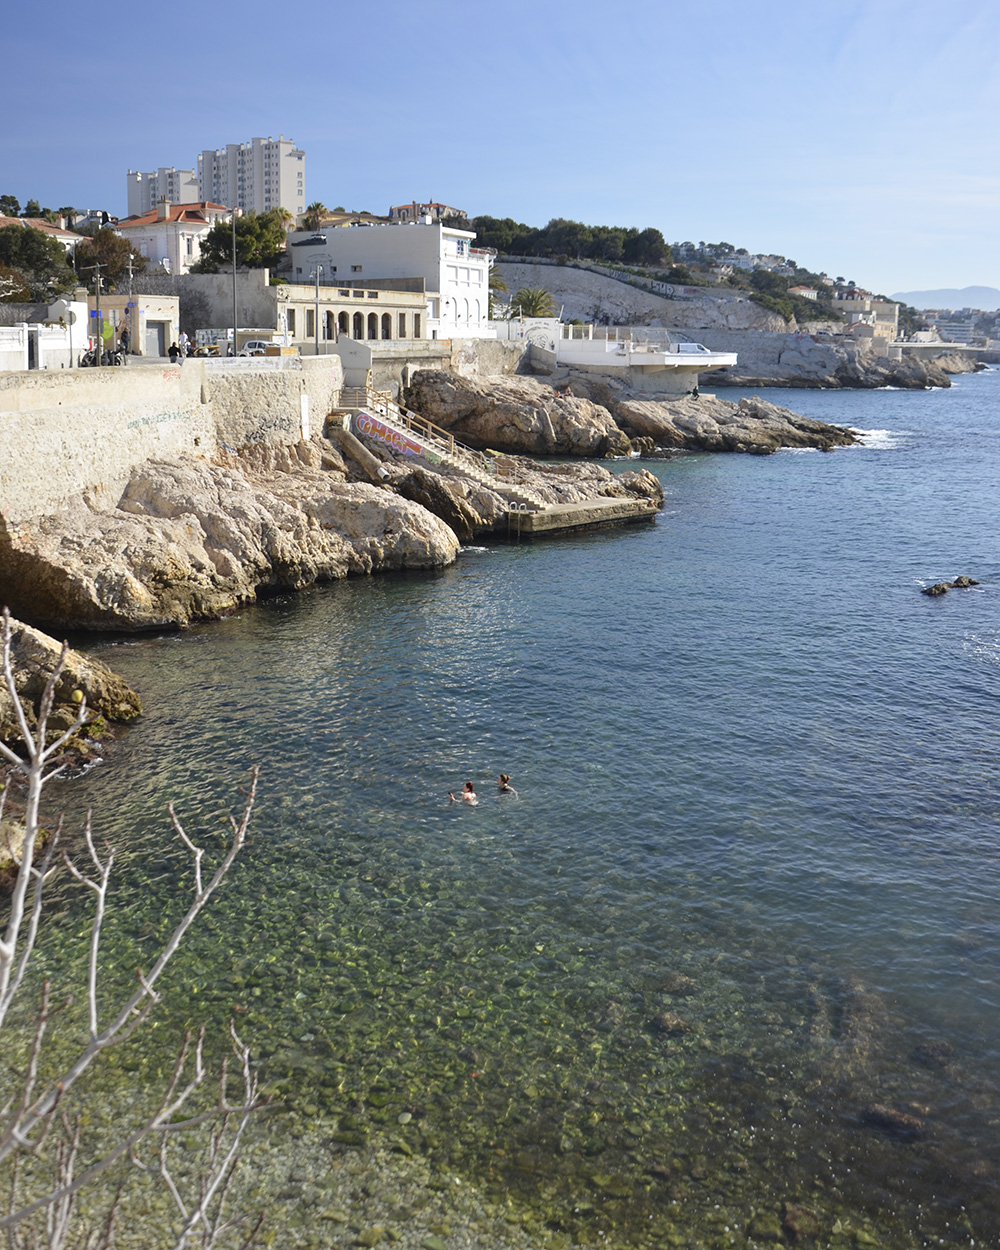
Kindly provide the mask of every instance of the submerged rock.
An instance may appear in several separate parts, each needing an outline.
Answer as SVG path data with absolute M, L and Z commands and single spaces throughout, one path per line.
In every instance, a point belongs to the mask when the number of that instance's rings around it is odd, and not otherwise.
M 869 1103 L 865 1108 L 862 1117 L 865 1123 L 901 1140 L 912 1140 L 926 1136 L 926 1125 L 920 1118 L 883 1104 Z

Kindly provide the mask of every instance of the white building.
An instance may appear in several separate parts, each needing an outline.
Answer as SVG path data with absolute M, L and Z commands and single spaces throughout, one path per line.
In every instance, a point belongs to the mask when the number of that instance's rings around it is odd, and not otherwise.
M 42 218 L 25 218 L 0 216 L 0 229 L 15 226 L 20 228 L 33 229 L 56 239 L 64 248 L 68 256 L 73 254 L 77 245 L 81 243 L 85 237 L 72 231 L 54 226 Z
M 147 173 L 129 170 L 127 177 L 127 211 L 129 216 L 139 216 L 155 208 L 161 201 L 166 200 L 176 204 L 196 202 L 199 198 L 197 174 L 194 169 L 183 170 L 163 167 Z
M 230 144 L 220 150 L 205 150 L 198 157 L 198 190 L 196 199 L 238 207 L 245 212 L 259 213 L 276 208 L 283 208 L 297 216 L 306 208 L 304 177 L 304 153 L 282 135 L 278 140 L 255 138 L 244 144 Z
M 425 217 L 429 217 L 435 222 L 443 222 L 450 217 L 467 218 L 467 213 L 462 209 L 456 208 L 434 201 L 424 203 L 413 201 L 411 203 L 390 207 L 388 215 L 390 221 L 418 221 Z
M 423 279 L 426 296 L 426 338 L 493 337 L 488 322 L 491 253 L 471 247 L 475 232 L 459 230 L 426 220 L 418 223 L 349 226 L 317 232 L 298 232 L 289 236 L 289 252 L 292 258 L 291 282 L 299 283 L 315 281 L 317 267 L 321 267 L 320 283 L 363 287 L 373 281 Z
M 128 240 L 135 250 L 148 259 L 153 267 L 162 267 L 167 273 L 178 274 L 188 273 L 201 254 L 201 241 L 218 220 L 230 221 L 231 211 L 221 204 L 209 202 L 177 204 L 162 201 L 155 209 L 140 215 L 121 220 L 116 227 L 118 233 Z

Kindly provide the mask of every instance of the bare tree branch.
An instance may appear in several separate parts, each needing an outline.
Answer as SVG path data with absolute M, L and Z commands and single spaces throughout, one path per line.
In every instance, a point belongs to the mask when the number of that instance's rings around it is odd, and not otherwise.
M 174 1246 L 181 1250 L 197 1235 L 203 1247 L 215 1247 L 225 1234 L 243 1231 L 243 1221 L 226 1217 L 225 1208 L 249 1118 L 268 1101 L 260 1097 L 247 1048 L 231 1025 L 232 1044 L 242 1075 L 241 1097 L 233 1103 L 227 1091 L 227 1065 L 221 1064 L 218 1097 L 207 1107 L 192 1101 L 207 1079 L 203 1031 L 185 1037 L 165 1086 L 151 1095 L 155 1104 L 135 1126 L 121 1128 L 117 1137 L 87 1164 L 81 1121 L 65 1110 L 72 1089 L 103 1052 L 129 1039 L 145 1022 L 160 1000 L 156 985 L 190 928 L 223 882 L 244 845 L 256 796 L 259 769 L 254 768 L 240 819 L 229 816 L 233 835 L 221 861 L 205 881 L 204 850 L 191 840 L 171 803 L 168 810 L 172 826 L 193 861 L 193 891 L 186 911 L 159 950 L 148 973 L 137 973 L 137 989 L 101 1023 L 99 957 L 115 856 L 114 849 L 97 850 L 89 811 L 84 824 L 85 858 L 61 854 L 68 874 L 95 899 L 86 961 L 88 1039 L 56 1075 L 42 1076 L 45 1045 L 52 1022 L 68 1003 L 52 1008 L 48 982 L 44 984 L 24 1067 L 0 1114 L 0 1166 L 8 1171 L 8 1199 L 0 1223 L 9 1250 L 68 1250 L 71 1239 L 75 1250 L 111 1250 L 123 1193 L 120 1185 L 100 1226 L 78 1228 L 78 1194 L 120 1162 L 158 1173 L 181 1219 Z M 36 864 L 41 796 L 45 785 L 61 772 L 58 755 L 86 720 L 86 700 L 81 700 L 73 725 L 49 743 L 47 728 L 67 653 L 66 645 L 42 692 L 34 730 L 17 693 L 12 658 L 12 623 L 5 609 L 2 620 L 2 677 L 13 704 L 24 750 L 23 757 L 1 742 L 0 754 L 25 781 L 24 838 L 18 855 L 12 855 L 17 867 L 5 929 L 0 937 L 0 1032 L 23 984 L 38 940 L 43 913 L 45 883 L 52 871 L 62 826 L 61 818 L 40 862 Z M 186 1199 L 169 1166 L 169 1143 L 180 1133 L 213 1122 L 207 1141 L 207 1158 L 194 1199 Z M 49 1182 L 38 1186 L 39 1173 L 32 1164 L 33 1194 L 23 1192 L 21 1160 L 28 1155 L 48 1167 Z M 142 1161 L 139 1147 L 152 1138 L 158 1142 L 156 1168 Z M 241 1243 L 244 1250 L 254 1242 L 262 1215 Z M 55 1143 L 49 1160 L 42 1157 L 49 1138 Z M 7 796 L 0 794 L 0 816 Z

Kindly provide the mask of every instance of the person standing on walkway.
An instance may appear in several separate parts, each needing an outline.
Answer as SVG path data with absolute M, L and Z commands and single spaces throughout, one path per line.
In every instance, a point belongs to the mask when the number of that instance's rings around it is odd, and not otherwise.
M 177 341 L 177 345 L 179 350 L 179 360 L 181 364 L 188 353 L 188 348 L 189 338 L 183 330 L 179 334 Z
M 168 355 L 172 364 L 176 365 L 178 360 L 179 352 L 179 348 L 177 342 L 172 342 L 168 351 Z

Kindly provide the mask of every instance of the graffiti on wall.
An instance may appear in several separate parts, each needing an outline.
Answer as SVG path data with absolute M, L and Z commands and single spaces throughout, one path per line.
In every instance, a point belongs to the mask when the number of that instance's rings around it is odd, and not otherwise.
M 426 453 L 424 446 L 409 436 L 384 423 L 368 413 L 363 411 L 357 413 L 354 418 L 355 432 L 382 442 L 400 454 L 410 456 L 422 456 Z

